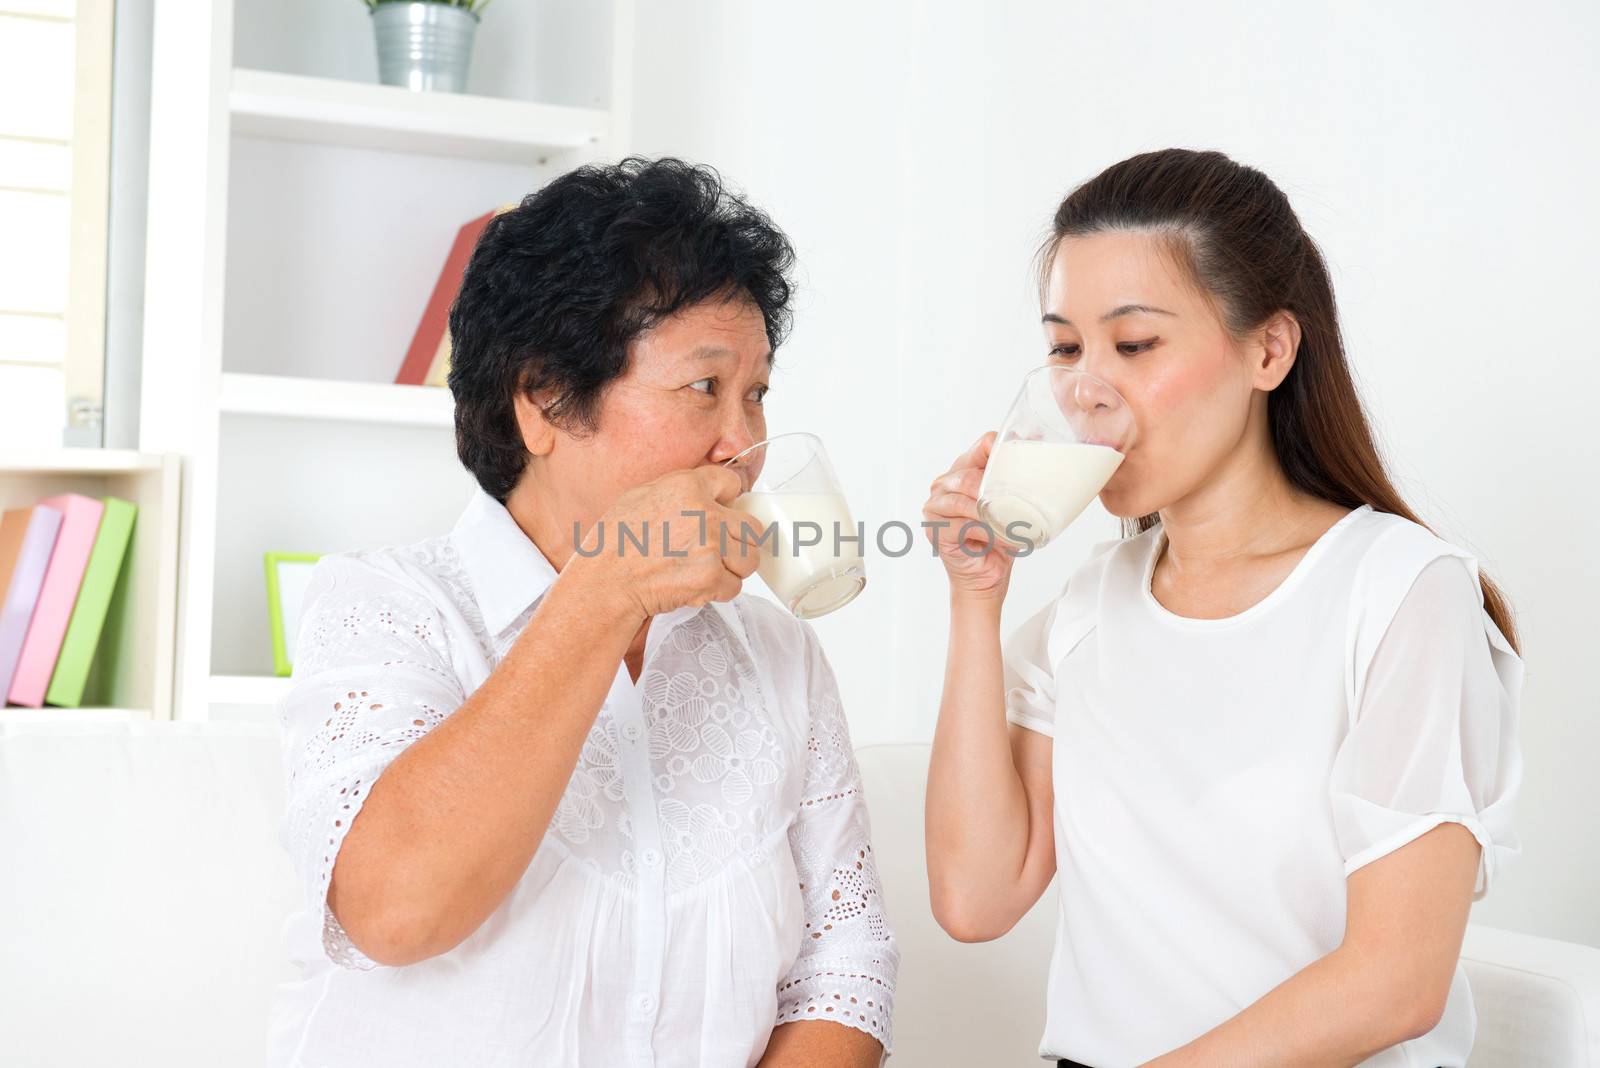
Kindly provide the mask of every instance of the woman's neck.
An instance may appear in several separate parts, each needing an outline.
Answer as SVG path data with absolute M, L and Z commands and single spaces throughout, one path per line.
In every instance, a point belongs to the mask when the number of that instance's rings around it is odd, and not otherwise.
M 561 519 L 568 511 L 556 495 L 534 485 L 534 479 L 525 476 L 506 499 L 506 507 L 519 527 L 529 538 L 557 572 L 561 571 L 575 553 L 574 525 L 570 519 Z
M 556 494 L 543 492 L 533 486 L 534 479 L 525 477 L 507 498 L 506 508 L 518 526 L 558 573 L 563 569 L 575 552 L 574 539 L 575 528 L 580 531 L 587 528 L 582 522 L 556 518 L 567 514 Z M 630 675 L 636 684 L 641 672 L 647 636 L 651 619 L 647 617 L 636 632 L 624 657 Z M 616 531 L 608 531 L 605 536 L 613 540 L 617 535 Z
M 1159 512 L 1167 545 L 1163 562 L 1171 571 L 1204 573 L 1246 560 L 1279 554 L 1314 542 L 1345 510 L 1297 489 L 1289 481 L 1263 433 L 1260 447 L 1240 451 L 1199 490 Z

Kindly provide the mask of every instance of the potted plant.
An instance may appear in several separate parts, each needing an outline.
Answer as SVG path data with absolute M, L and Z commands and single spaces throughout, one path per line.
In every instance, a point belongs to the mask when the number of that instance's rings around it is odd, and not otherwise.
M 380 82 L 417 91 L 430 90 L 464 92 L 473 38 L 481 13 L 491 0 L 363 0 L 371 10 L 378 55 Z

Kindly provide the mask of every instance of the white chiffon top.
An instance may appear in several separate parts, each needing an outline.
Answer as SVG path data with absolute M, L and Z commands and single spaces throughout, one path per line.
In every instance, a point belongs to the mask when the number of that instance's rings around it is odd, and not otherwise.
M 405 967 L 378 966 L 350 943 L 325 901 L 337 852 L 371 785 L 398 754 L 449 716 L 491 673 L 521 632 L 556 573 L 499 502 L 479 490 L 451 534 L 402 548 L 334 554 L 318 561 L 307 592 L 289 693 L 281 704 L 288 789 L 283 835 L 304 888 L 303 906 L 286 924 L 286 945 L 301 975 L 280 988 L 273 1012 L 269 1064 L 277 1066 L 741 1066 L 756 1064 L 774 1027 L 795 1020 L 828 1020 L 864 1031 L 889 1048 L 898 951 L 885 919 L 860 779 L 832 672 L 809 626 L 757 596 L 677 611 L 652 620 L 639 682 L 619 668 L 547 832 L 515 890 L 472 936 L 442 955 Z
M 1503 863 L 1519 849 L 1511 814 L 1522 774 L 1516 727 L 1523 664 L 1484 610 L 1475 559 L 1414 523 L 1362 506 L 1324 533 L 1275 592 L 1240 615 L 1211 621 L 1179 617 L 1156 601 L 1149 584 L 1165 537 L 1160 527 L 1098 548 L 1055 599 L 1014 633 L 1006 644 L 1007 718 L 1052 737 L 1059 918 L 1040 1053 L 1096 1065 L 1134 1064 L 1177 1048 L 1231 1018 L 1298 971 L 1338 947 L 1345 929 L 1346 876 L 1447 821 L 1464 825 L 1483 847 L 1474 898 L 1482 897 Z M 1442 1020 L 1431 1033 L 1368 1059 L 1368 1068 L 1465 1064 L 1476 1020 L 1465 974 L 1458 965 Z

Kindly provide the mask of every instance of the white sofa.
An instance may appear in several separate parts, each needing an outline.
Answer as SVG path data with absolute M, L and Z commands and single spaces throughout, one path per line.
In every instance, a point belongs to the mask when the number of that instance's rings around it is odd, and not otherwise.
M 280 925 L 294 898 L 292 877 L 276 836 L 282 793 L 276 729 L 251 723 L 97 725 L 0 722 L 0 1064 L 17 1068 L 79 1068 L 112 1064 L 129 1068 L 246 1068 L 260 1063 L 271 986 L 289 973 L 279 945 Z M 859 750 L 888 901 L 905 959 L 897 999 L 895 1063 L 927 1068 L 1041 1064 L 1035 1055 L 1052 919 L 1049 896 L 1004 939 L 984 945 L 960 945 L 940 932 L 929 913 L 923 870 L 922 800 L 927 756 L 925 745 L 883 745 Z M 1479 1035 L 1473 1068 L 1600 1068 L 1600 949 L 1473 927 L 1465 951 L 1479 1010 Z

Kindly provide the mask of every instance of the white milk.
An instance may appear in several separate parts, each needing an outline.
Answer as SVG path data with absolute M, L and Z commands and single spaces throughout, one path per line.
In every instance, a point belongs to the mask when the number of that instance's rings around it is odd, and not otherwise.
M 1015 541 L 1006 532 L 1011 523 L 1025 524 L 1010 529 L 1039 547 L 1060 534 L 1100 492 L 1123 461 L 1123 454 L 1105 445 L 1014 440 L 1002 441 L 991 453 L 979 491 L 979 515 L 1002 537 Z
M 738 497 L 732 505 L 753 515 L 764 525 L 777 524 L 776 538 L 768 537 L 762 544 L 758 573 L 777 598 L 799 618 L 813 618 L 842 606 L 855 596 L 866 582 L 861 543 L 852 540 L 858 531 L 841 494 L 751 492 Z M 815 523 L 822 531 L 818 544 L 801 546 L 796 555 L 795 537 L 809 542 L 817 538 L 816 530 L 810 527 L 795 529 L 800 522 Z M 835 553 L 835 530 L 841 535 L 839 551 Z

